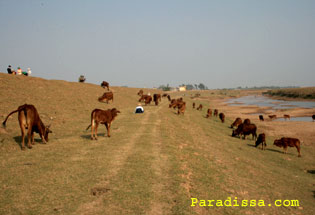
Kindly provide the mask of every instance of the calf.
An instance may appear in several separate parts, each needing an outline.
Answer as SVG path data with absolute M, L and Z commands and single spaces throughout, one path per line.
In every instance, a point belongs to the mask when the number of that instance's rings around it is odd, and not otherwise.
M 104 102 L 106 99 L 107 105 L 111 99 L 113 103 L 113 93 L 111 92 L 105 92 L 102 96 L 98 98 L 99 103 L 100 102 Z
M 102 86 L 105 90 L 106 86 L 109 91 L 109 83 L 105 81 L 104 80 L 101 84 L 101 88 Z
M 231 124 L 231 128 L 235 127 L 239 127 L 237 126 L 239 125 L 242 123 L 242 119 L 238 117 L 239 118 L 236 118 L 234 122 Z
M 178 115 L 181 113 L 184 115 L 186 108 L 186 103 L 184 102 L 178 102 L 177 109 L 178 107 Z
M 264 121 L 264 119 L 263 115 L 259 115 L 259 119 L 260 121 Z
M 20 106 L 19 106 L 17 110 L 12 111 L 6 118 L 3 123 L 4 128 L 6 126 L 6 122 L 10 115 L 14 114 L 14 113 L 18 112 L 18 119 L 21 130 L 22 136 L 21 150 L 25 150 L 25 145 L 24 141 L 25 135 L 25 129 L 28 129 L 28 141 L 27 145 L 30 149 L 32 148 L 31 144 L 33 145 L 35 144 L 34 137 L 34 132 L 38 133 L 40 136 L 44 144 L 49 141 L 48 140 L 48 134 L 53 132 L 48 128 L 51 126 L 45 126 L 41 120 L 38 113 L 36 108 L 32 105 L 25 104 Z
M 212 116 L 212 111 L 213 110 L 209 109 L 208 108 L 206 118 L 208 118 Z
M 202 110 L 203 106 L 201 103 L 197 109 L 198 110 Z
M 263 133 L 259 134 L 259 135 L 255 144 L 255 147 L 260 146 L 258 145 L 262 144 L 262 150 L 265 150 L 266 146 L 266 138 L 264 133 Z
M 192 105 L 193 109 L 195 109 L 195 103 L 194 101 Z
M 270 120 L 276 119 L 278 117 L 275 115 L 269 115 Z
M 280 139 L 276 139 L 274 142 L 274 146 L 275 145 L 279 147 L 283 147 L 285 155 L 287 152 L 288 145 L 290 147 L 296 147 L 298 152 L 298 157 L 301 157 L 300 148 L 300 143 L 299 139 L 295 138 L 286 138 L 284 137 Z
M 139 90 L 139 93 L 138 91 L 137 95 L 142 96 L 143 94 L 143 90 Z
M 290 121 L 290 115 L 285 114 L 283 115 L 285 120 L 289 119 Z
M 97 131 L 99 124 L 105 124 L 107 131 L 108 137 L 110 137 L 110 130 L 111 124 L 115 119 L 117 115 L 117 113 L 120 113 L 120 111 L 115 108 L 111 108 L 113 109 L 104 110 L 98 109 L 94 109 L 91 114 L 91 124 L 87 127 L 86 131 L 87 130 L 91 127 L 91 140 L 95 139 L 96 141 L 97 139 Z
M 252 134 L 252 138 L 255 139 L 257 139 L 257 132 L 256 134 L 257 128 L 255 124 L 248 124 L 250 125 L 246 124 L 243 123 L 241 124 L 236 128 L 238 129 L 233 130 L 232 135 L 232 137 L 239 136 L 240 138 L 242 134 L 243 135 L 243 139 L 246 139 L 246 135 L 248 135 Z
M 244 120 L 244 124 L 248 125 L 251 124 L 250 118 L 249 120 L 248 118 Z
M 220 119 L 223 124 L 225 120 L 225 116 L 224 113 L 220 113 L 219 116 Z
M 217 118 L 218 114 L 218 110 L 216 108 L 214 111 L 214 116 L 216 116 Z
M 158 102 L 161 101 L 161 95 L 159 94 L 154 94 L 153 96 L 153 100 L 155 103 L 155 105 L 158 105 Z

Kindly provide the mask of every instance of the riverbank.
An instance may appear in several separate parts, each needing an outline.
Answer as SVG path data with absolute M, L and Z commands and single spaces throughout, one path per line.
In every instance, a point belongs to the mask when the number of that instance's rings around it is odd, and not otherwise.
M 302 88 L 297 88 L 279 89 L 269 90 L 263 94 L 270 96 L 274 98 L 285 99 L 297 99 L 310 100 L 314 100 L 315 102 L 315 87 L 306 87 Z

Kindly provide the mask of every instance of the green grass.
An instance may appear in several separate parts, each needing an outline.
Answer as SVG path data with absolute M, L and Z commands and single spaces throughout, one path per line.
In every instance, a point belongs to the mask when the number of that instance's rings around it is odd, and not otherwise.
M 272 96 L 277 96 L 293 98 L 310 99 L 315 99 L 315 87 L 306 87 L 302 88 L 296 88 L 280 89 L 270 90 L 265 93 Z
M 53 132 L 47 145 L 41 144 L 37 136 L 38 142 L 32 149 L 20 150 L 20 132 L 17 121 L 17 114 L 8 120 L 6 131 L 0 129 L 0 214 L 314 214 L 314 174 L 310 174 L 306 170 L 314 170 L 314 145 L 302 147 L 302 158 L 298 158 L 296 150 L 290 147 L 288 155 L 281 154 L 282 150 L 272 145 L 273 137 L 267 138 L 267 150 L 263 151 L 253 147 L 254 141 L 250 138 L 246 140 L 231 137 L 232 129 L 228 128 L 233 119 L 226 118 L 226 123 L 221 123 L 218 118 L 205 119 L 207 107 L 215 108 L 214 98 L 239 94 L 237 92 L 205 91 L 201 92 L 201 100 L 191 100 L 189 93 L 185 93 L 184 99 L 188 105 L 184 116 L 175 114 L 174 110 L 168 108 L 168 101 L 164 98 L 158 107 L 152 105 L 145 107 L 145 113 L 141 115 L 132 114 L 139 98 L 136 94 L 139 89 L 131 88 L 113 87 L 114 95 L 114 104 L 98 103 L 97 98 L 105 91 L 99 86 L 90 84 L 72 83 L 61 81 L 51 81 L 30 77 L 10 76 L 0 73 L 0 89 L 1 97 L 0 116 L 3 121 L 8 113 L 25 103 L 34 104 L 45 124 L 51 124 Z M 220 199 L 224 200 L 228 197 L 241 199 L 263 199 L 267 204 L 279 199 L 298 199 L 301 207 L 191 207 L 191 197 L 202 199 Z M 104 137 L 105 127 L 101 125 L 98 131 L 99 139 L 95 141 L 90 140 L 90 131 L 84 130 L 90 123 L 90 113 L 95 108 L 107 109 L 117 107 L 121 112 L 113 123 L 110 138 Z M 205 110 L 197 111 L 192 109 L 192 101 L 203 104 Z M 183 93 L 171 93 L 172 97 L 183 96 Z M 93 189 L 100 189 L 101 193 L 92 194 Z M 144 89 L 152 94 L 159 91 Z

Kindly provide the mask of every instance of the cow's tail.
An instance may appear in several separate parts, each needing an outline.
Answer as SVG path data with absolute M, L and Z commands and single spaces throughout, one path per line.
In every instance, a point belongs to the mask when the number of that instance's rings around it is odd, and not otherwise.
M 86 129 L 87 130 L 91 127 L 91 123 Z
M 91 114 L 91 124 L 85 129 L 87 130 L 92 126 L 93 128 L 94 124 L 94 118 L 95 112 L 94 110 Z
M 19 109 L 12 111 L 6 118 L 3 122 L 2 124 L 5 129 L 6 126 L 6 122 L 9 117 L 13 114 L 21 110 L 23 108 L 19 108 Z

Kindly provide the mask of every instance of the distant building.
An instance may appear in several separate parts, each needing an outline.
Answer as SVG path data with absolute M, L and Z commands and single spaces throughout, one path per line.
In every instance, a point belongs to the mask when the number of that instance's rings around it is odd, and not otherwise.
M 183 92 L 181 91 L 186 91 L 186 86 L 180 86 L 179 89 L 179 91 Z

